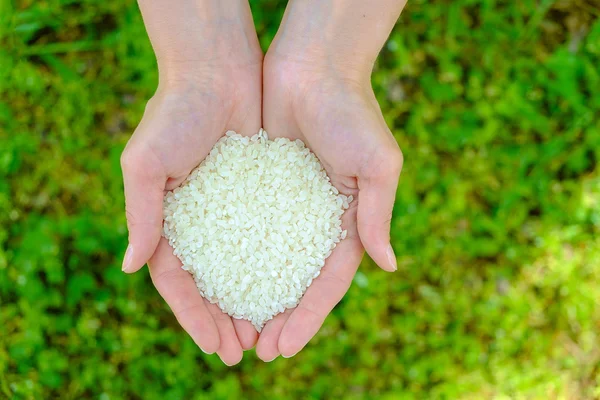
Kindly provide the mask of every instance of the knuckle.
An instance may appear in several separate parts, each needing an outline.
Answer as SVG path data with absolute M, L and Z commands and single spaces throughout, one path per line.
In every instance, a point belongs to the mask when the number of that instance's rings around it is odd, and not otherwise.
M 131 206 L 126 202 L 126 220 L 128 228 L 129 229 L 130 229 L 136 225 L 137 225 L 137 219 L 134 214 L 131 210 Z
M 139 157 L 134 147 L 128 144 L 125 148 L 121 154 L 120 160 L 120 164 L 123 171 L 131 171 L 139 161 Z
M 388 149 L 389 153 L 385 156 L 387 157 L 386 168 L 390 173 L 399 174 L 402 168 L 404 160 L 403 152 L 397 146 L 389 150 Z
M 162 229 L 163 224 L 162 217 L 160 220 L 156 217 L 150 217 L 145 214 L 141 214 L 131 203 L 126 201 L 126 221 L 129 231 L 137 227 L 143 228 L 144 231 L 152 231 L 156 229 Z
M 399 176 L 402 169 L 404 158 L 400 149 L 397 145 L 392 147 L 387 147 L 376 151 L 368 157 L 367 165 L 365 165 L 364 173 L 366 177 L 375 178 L 387 176 Z
M 141 144 L 133 144 L 129 142 L 121 154 L 120 160 L 121 168 L 124 174 L 128 176 L 135 176 L 139 178 L 150 178 L 154 179 L 163 178 L 163 166 L 159 159 L 149 145 Z

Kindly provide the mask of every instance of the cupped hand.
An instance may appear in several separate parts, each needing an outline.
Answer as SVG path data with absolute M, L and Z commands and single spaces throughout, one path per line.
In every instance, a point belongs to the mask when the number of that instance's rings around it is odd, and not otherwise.
M 148 103 L 141 121 L 127 145 L 121 158 L 125 189 L 127 222 L 129 231 L 129 246 L 124 259 L 123 270 L 128 273 L 137 272 L 147 261 L 154 285 L 171 308 L 180 324 L 205 353 L 217 353 L 226 364 L 231 365 L 241 361 L 243 349 L 253 348 L 258 334 L 249 322 L 230 318 L 217 307 L 202 298 L 191 275 L 181 268 L 181 263 L 166 240 L 161 237 L 163 216 L 162 207 L 164 192 L 180 185 L 192 170 L 204 159 L 218 139 L 229 129 L 245 135 L 255 134 L 261 128 L 261 59 L 254 61 L 238 65 L 230 61 L 202 66 L 196 65 L 180 74 L 171 74 L 161 82 L 156 93 Z
M 320 275 L 307 290 L 297 307 L 280 314 L 266 324 L 260 335 L 257 345 L 257 355 L 266 362 L 280 355 L 291 357 L 301 350 L 320 328 L 326 317 L 347 291 L 360 262 L 365 249 L 376 263 L 383 269 L 390 272 L 396 270 L 396 259 L 390 244 L 390 223 L 398 180 L 402 166 L 402 154 L 384 119 L 371 87 L 369 76 L 351 73 L 353 68 L 345 68 L 346 73 L 327 65 L 322 60 L 316 61 L 268 54 L 263 67 L 263 124 L 270 137 L 279 136 L 303 140 L 322 162 L 333 184 L 341 193 L 355 197 L 342 219 L 342 227 L 348 231 L 347 238 L 340 242 L 326 262 Z

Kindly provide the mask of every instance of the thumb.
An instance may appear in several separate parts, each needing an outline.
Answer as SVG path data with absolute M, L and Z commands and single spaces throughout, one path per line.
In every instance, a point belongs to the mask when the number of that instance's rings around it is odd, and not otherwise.
M 129 232 L 129 244 L 123 260 L 123 272 L 132 273 L 140 269 L 148 261 L 155 251 L 161 236 L 163 215 L 162 213 L 163 191 L 165 187 L 166 177 L 159 160 L 150 148 L 134 144 L 130 141 L 121 155 L 121 166 L 123 174 L 125 195 L 127 224 Z
M 390 137 L 390 145 L 373 151 L 361 169 L 358 178 L 359 194 L 357 222 L 359 236 L 367 252 L 371 257 L 382 269 L 391 272 L 397 269 L 396 257 L 390 243 L 390 226 L 393 208 L 399 176 L 402 168 L 403 160 L 402 154 L 394 139 Z

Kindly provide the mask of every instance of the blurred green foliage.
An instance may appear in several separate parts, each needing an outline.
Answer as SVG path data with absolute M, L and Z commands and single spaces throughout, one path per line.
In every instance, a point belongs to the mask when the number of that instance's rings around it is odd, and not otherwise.
M 329 317 L 319 335 L 296 358 L 263 364 L 250 351 L 239 366 L 227 368 L 214 356 L 204 356 L 180 328 L 144 272 L 126 277 L 119 269 L 126 238 L 119 155 L 156 86 L 158 71 L 135 1 L 7 0 L 0 2 L 0 390 L 0 399 L 137 399 L 330 398 L 361 399 L 600 398 L 600 173 L 597 164 L 600 154 L 600 5 L 597 0 L 450 0 L 440 1 L 410 0 L 375 69 L 373 83 L 387 119 L 405 153 L 405 164 L 392 225 L 400 271 L 388 276 L 366 259 L 347 296 Z M 262 44 L 266 48 L 276 31 L 285 1 L 251 1 Z

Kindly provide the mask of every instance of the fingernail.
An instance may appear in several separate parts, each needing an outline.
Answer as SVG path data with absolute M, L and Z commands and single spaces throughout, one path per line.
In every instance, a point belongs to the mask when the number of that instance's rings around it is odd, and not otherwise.
M 124 259 L 123 261 L 122 270 L 123 272 L 127 272 L 129 270 L 132 259 L 132 255 L 133 251 L 131 244 L 129 244 L 125 253 Z
M 278 358 L 279 355 L 277 355 L 271 359 L 267 360 L 263 360 L 264 362 L 269 363 L 273 361 Z
M 288 359 L 293 357 L 298 354 L 298 353 L 299 352 L 295 353 L 289 356 L 286 356 L 282 354 L 282 357 Z
M 393 271 L 396 271 L 397 269 L 397 262 L 395 254 L 391 244 L 388 245 L 387 254 L 388 260 L 390 265 L 393 269 Z
M 198 346 L 200 350 L 204 353 L 208 355 L 211 355 L 215 353 L 215 351 L 211 352 L 209 352 L 204 349 L 200 346 Z

